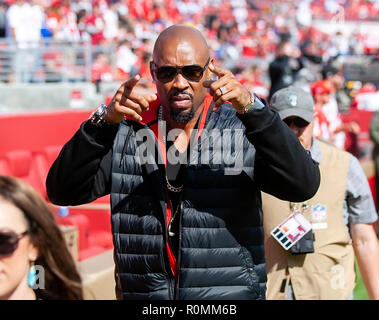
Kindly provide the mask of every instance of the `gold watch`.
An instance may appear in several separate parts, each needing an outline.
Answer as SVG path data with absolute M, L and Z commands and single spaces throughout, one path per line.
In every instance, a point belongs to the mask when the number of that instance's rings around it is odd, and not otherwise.
M 250 111 L 250 110 L 257 109 L 259 110 L 264 108 L 265 106 L 263 102 L 257 97 L 255 93 L 252 96 L 251 94 L 250 102 L 244 107 L 242 109 L 240 113 L 243 114 L 244 114 Z

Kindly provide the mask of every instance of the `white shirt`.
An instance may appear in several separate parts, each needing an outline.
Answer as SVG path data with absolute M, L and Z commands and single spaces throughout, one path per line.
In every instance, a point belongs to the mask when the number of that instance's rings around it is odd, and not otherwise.
M 334 95 L 332 95 L 328 103 L 323 105 L 322 110 L 324 113 L 326 117 L 329 122 L 329 128 L 330 132 L 333 136 L 333 138 L 331 142 L 337 147 L 340 149 L 344 149 L 344 146 L 346 137 L 345 132 L 340 132 L 336 134 L 334 134 L 335 130 L 340 126 L 341 126 L 342 122 L 338 108 L 337 102 Z
M 136 63 L 138 58 L 137 57 L 127 46 L 123 45 L 121 46 L 120 46 L 117 52 L 117 67 L 124 71 L 124 72 L 129 73 L 131 72 L 132 68 Z
M 41 30 L 44 18 L 44 14 L 40 6 L 35 5 L 31 6 L 29 3 L 25 3 L 22 5 L 13 5 L 8 9 L 7 13 L 7 17 L 9 25 L 15 32 L 15 38 L 20 48 L 24 48 L 37 47 L 39 41 L 41 37 Z
M 111 9 L 106 9 L 103 14 L 103 17 L 105 21 L 104 35 L 107 39 L 112 40 L 116 37 L 118 36 L 118 17 L 117 12 L 116 12 Z

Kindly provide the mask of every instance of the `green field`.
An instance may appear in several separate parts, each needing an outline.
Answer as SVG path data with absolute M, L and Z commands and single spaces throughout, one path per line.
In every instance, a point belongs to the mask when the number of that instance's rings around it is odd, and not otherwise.
M 355 265 L 357 276 L 356 286 L 354 290 L 354 300 L 369 300 L 369 298 L 366 290 L 361 277 L 357 263 L 355 261 Z

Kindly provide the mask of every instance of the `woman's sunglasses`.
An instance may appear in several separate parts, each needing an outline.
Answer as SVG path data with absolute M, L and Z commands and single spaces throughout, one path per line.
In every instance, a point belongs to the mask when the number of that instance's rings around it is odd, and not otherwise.
M 309 125 L 309 123 L 303 119 L 298 117 L 293 117 L 295 118 L 287 118 L 283 120 L 289 127 L 293 124 L 298 128 L 303 128 Z
M 0 255 L 9 255 L 13 253 L 17 248 L 20 240 L 22 238 L 27 234 L 28 234 L 28 231 L 18 234 L 12 231 L 8 232 L 0 232 Z
M 204 67 L 202 67 L 199 65 L 188 65 L 180 67 L 172 66 L 163 66 L 157 67 L 156 62 L 152 62 L 154 69 L 155 74 L 157 79 L 161 82 L 166 83 L 172 81 L 177 75 L 179 72 L 185 78 L 190 81 L 197 82 L 202 78 L 204 72 L 207 68 L 210 61 L 210 57 L 209 57 Z

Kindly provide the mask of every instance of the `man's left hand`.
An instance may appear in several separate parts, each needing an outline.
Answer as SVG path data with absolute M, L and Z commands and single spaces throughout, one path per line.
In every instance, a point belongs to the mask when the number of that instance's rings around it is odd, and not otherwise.
M 203 86 L 210 89 L 210 93 L 213 97 L 216 108 L 227 102 L 228 100 L 239 113 L 243 112 L 244 107 L 250 103 L 254 98 L 252 94 L 238 81 L 232 72 L 226 69 L 219 68 L 213 65 L 214 64 L 209 64 L 208 69 L 213 73 L 218 76 L 218 80 L 207 80 L 203 82 Z

